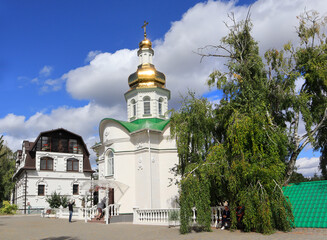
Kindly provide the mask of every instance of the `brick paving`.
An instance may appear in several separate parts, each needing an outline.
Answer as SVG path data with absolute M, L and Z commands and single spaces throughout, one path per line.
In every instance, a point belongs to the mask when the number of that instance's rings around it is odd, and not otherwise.
M 84 221 L 74 221 L 70 223 L 65 219 L 42 218 L 39 216 L 0 216 L 0 240 L 83 240 L 93 239 L 98 240 L 102 239 L 119 240 L 131 239 L 150 240 L 164 240 L 168 239 L 179 240 L 203 240 L 211 240 L 215 239 L 234 240 L 242 239 L 249 240 L 305 240 L 309 239 L 316 240 L 327 240 L 327 229 L 318 229 L 298 228 L 289 233 L 277 232 L 271 235 L 265 235 L 254 233 L 245 233 L 238 231 L 232 232 L 224 230 L 215 229 L 211 232 L 194 233 L 183 235 L 179 234 L 179 228 L 170 228 L 162 226 L 135 225 L 127 223 L 116 223 L 107 225 L 92 223 L 84 223 Z

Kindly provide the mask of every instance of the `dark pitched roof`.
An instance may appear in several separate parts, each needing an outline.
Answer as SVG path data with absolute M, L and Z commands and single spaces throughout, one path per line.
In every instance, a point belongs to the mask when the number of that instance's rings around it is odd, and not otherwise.
M 19 175 L 23 170 L 35 170 L 36 168 L 35 157 L 32 157 L 30 153 L 35 147 L 40 137 L 47 134 L 58 131 L 64 131 L 80 139 L 81 143 L 83 143 L 83 146 L 85 150 L 86 154 L 83 154 L 83 172 L 94 172 L 91 167 L 89 159 L 90 154 L 84 141 L 82 137 L 81 136 L 67 130 L 63 128 L 59 128 L 57 129 L 41 132 L 34 142 L 31 142 L 24 140 L 23 143 L 25 150 L 26 155 L 25 164 L 18 172 L 14 174 L 14 177 Z M 20 151 L 22 150 L 17 150 Z
M 50 130 L 42 132 L 41 132 L 34 142 L 33 143 L 31 147 L 32 150 L 35 146 L 37 142 L 41 136 L 49 133 L 60 131 L 64 131 L 70 134 L 75 136 L 80 139 L 83 144 L 84 147 L 88 156 L 90 155 L 90 154 L 85 143 L 83 139 L 80 135 L 74 133 L 63 128 L 60 128 L 56 129 Z

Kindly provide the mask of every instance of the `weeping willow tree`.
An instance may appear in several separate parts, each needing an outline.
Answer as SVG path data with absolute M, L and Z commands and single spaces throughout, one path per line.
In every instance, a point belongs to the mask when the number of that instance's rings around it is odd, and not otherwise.
M 180 198 L 181 212 L 181 233 L 191 232 L 192 212 L 194 206 L 197 211 L 197 224 L 204 230 L 210 231 L 211 213 L 210 206 L 214 205 L 215 200 L 223 201 L 228 199 L 231 211 L 240 205 L 246 207 L 243 222 L 246 231 L 254 230 L 263 233 L 270 233 L 275 229 L 286 231 L 292 227 L 293 217 L 289 202 L 284 196 L 280 186 L 284 177 L 285 165 L 283 159 L 287 153 L 287 138 L 284 133 L 270 124 L 264 112 L 254 111 L 247 113 L 241 113 L 235 110 L 226 126 L 226 139 L 221 143 L 216 142 L 212 139 L 210 149 L 202 160 L 192 161 L 190 157 L 186 166 L 180 182 L 181 192 Z M 180 113 L 174 113 L 172 117 L 172 127 L 178 135 L 180 125 L 174 121 L 176 116 L 181 117 Z M 196 138 L 189 122 L 184 122 L 181 127 L 189 126 L 189 134 L 191 138 Z M 236 214 L 231 214 L 232 220 L 232 228 L 236 228 Z M 215 131 L 214 125 L 211 130 Z M 188 106 L 193 107 L 194 103 Z
M 290 146 L 284 125 L 276 124 L 275 116 L 271 115 L 269 98 L 270 90 L 268 74 L 259 53 L 258 45 L 250 34 L 252 25 L 248 16 L 244 21 L 236 22 L 232 14 L 233 26 L 229 27 L 230 33 L 222 39 L 222 44 L 214 48 L 219 53 L 198 53 L 203 56 L 225 57 L 229 59 L 227 65 L 229 71 L 225 73 L 215 70 L 210 76 L 208 84 L 222 90 L 224 96 L 214 111 L 204 100 L 191 99 L 191 101 L 186 101 L 179 112 L 173 112 L 171 120 L 171 135 L 176 138 L 180 162 L 176 169 L 181 169 L 180 176 L 181 233 L 190 232 L 191 210 L 194 206 L 197 211 L 197 224 L 205 230 L 210 230 L 210 206 L 228 199 L 231 211 L 232 228 L 236 228 L 237 222 L 235 211 L 237 206 L 245 206 L 245 212 L 243 223 L 246 231 L 255 231 L 263 233 L 270 233 L 275 229 L 286 231 L 290 230 L 294 221 L 290 204 L 283 194 L 281 187 L 286 171 L 286 160 Z M 226 54 L 220 54 L 218 50 L 223 50 Z M 198 106 L 202 102 L 202 109 Z M 202 136 L 206 136 L 205 141 Z

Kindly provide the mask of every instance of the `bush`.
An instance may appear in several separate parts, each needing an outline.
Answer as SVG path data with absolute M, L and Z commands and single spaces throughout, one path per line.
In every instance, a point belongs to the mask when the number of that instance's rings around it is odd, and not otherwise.
M 18 208 L 17 205 L 13 204 L 12 205 L 8 202 L 10 201 L 3 201 L 3 205 L 1 209 L 0 210 L 0 214 L 15 214 Z
M 168 219 L 169 217 L 169 221 L 178 221 L 179 219 L 179 211 L 178 210 L 174 210 L 170 212 L 169 211 Z
M 49 204 L 50 208 L 60 208 L 58 207 L 63 206 L 65 208 L 67 207 L 68 203 L 68 198 L 65 196 L 61 196 L 60 193 L 53 192 L 46 200 Z

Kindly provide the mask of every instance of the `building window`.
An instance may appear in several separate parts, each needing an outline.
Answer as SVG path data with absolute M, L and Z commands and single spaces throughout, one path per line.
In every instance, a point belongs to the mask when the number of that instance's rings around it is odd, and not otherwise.
M 68 140 L 66 139 L 60 139 L 58 145 L 58 152 L 66 152 L 64 153 L 68 152 Z
M 38 185 L 38 196 L 44 196 L 45 194 L 45 185 Z
M 150 103 L 150 97 L 147 96 L 143 98 L 144 106 L 144 113 L 145 115 L 150 114 L 151 114 Z
M 109 151 L 109 152 L 107 156 L 107 176 L 113 176 L 114 174 L 114 155 L 112 151 Z
M 45 151 L 50 151 L 51 149 L 50 138 L 45 136 L 42 136 L 41 139 L 42 144 L 41 142 L 42 149 L 40 150 Z
M 78 195 L 79 193 L 79 185 L 77 184 L 73 184 L 73 195 Z
M 75 139 L 70 139 L 69 142 L 69 153 L 73 153 L 77 154 L 78 152 L 78 147 L 77 140 Z
M 162 107 L 163 99 L 161 98 L 159 98 L 158 105 L 158 114 L 161 115 L 162 115 Z
M 68 160 L 67 158 L 67 171 L 76 171 L 76 173 L 79 169 L 79 160 L 73 158 L 69 158 Z
M 131 102 L 132 106 L 132 116 L 135 117 L 136 115 L 136 102 L 133 98 Z
M 53 159 L 49 157 L 42 157 L 40 160 L 40 170 L 51 170 L 52 172 L 53 168 Z

